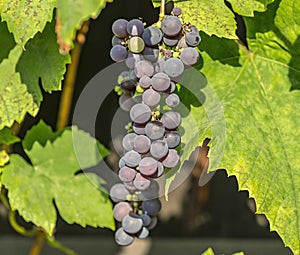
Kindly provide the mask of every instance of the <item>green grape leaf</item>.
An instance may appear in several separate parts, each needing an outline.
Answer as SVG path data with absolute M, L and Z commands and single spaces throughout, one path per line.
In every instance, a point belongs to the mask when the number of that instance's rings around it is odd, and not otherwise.
M 43 138 L 32 144 L 31 140 L 34 135 L 38 136 L 43 129 L 49 134 L 49 128 L 46 128 L 44 123 L 40 122 L 36 128 L 24 139 L 26 146 L 31 145 L 24 150 L 30 159 L 31 165 L 20 156 L 14 153 L 10 157 L 10 163 L 3 167 L 2 179 L 2 183 L 8 190 L 8 196 L 10 204 L 13 210 L 18 210 L 19 214 L 28 222 L 32 222 L 36 225 L 43 228 L 50 235 L 52 235 L 56 224 L 57 216 L 55 207 L 53 201 L 63 219 L 70 223 L 77 223 L 84 227 L 88 225 L 95 227 L 106 227 L 114 229 L 114 222 L 112 212 L 112 205 L 107 194 L 101 186 L 105 182 L 92 173 L 76 173 L 81 169 L 87 168 L 96 165 L 101 159 L 97 146 L 97 141 L 88 134 L 74 126 L 71 128 L 64 129 L 62 133 L 53 140 L 54 135 L 51 135 L 48 141 L 44 144 L 45 139 Z M 74 143 L 81 148 L 74 148 Z
M 107 2 L 112 2 L 112 0 L 66 0 L 57 0 L 57 15 L 56 20 L 57 18 L 56 30 L 58 37 L 58 41 L 60 45 L 61 52 L 68 52 L 73 46 L 73 40 L 75 39 L 76 31 L 81 27 L 82 23 L 90 18 L 95 18 L 100 14 L 101 10 L 105 8 Z
M 9 156 L 5 150 L 0 150 L 0 167 L 2 167 L 9 162 Z M 0 173 L 2 172 L 2 168 L 0 168 Z M 1 182 L 0 184 L 0 189 L 1 187 Z
M 278 24 L 284 20 L 284 12 L 279 8 L 286 8 L 277 1 L 269 6 L 266 13 L 255 13 L 254 18 L 246 18 L 246 22 L 248 49 L 241 43 L 223 39 L 205 36 L 200 47 L 202 59 L 202 63 L 197 67 L 203 75 L 203 81 L 191 83 L 189 89 L 194 95 L 203 93 L 201 105 L 194 99 L 182 96 L 182 101 L 189 110 L 189 114 L 183 115 L 182 126 L 185 132 L 183 136 L 182 161 L 187 160 L 195 146 L 199 146 L 206 137 L 211 138 L 209 157 L 209 172 L 219 169 L 226 169 L 229 175 L 235 175 L 238 181 L 239 190 L 247 190 L 256 202 L 256 213 L 265 214 L 269 221 L 271 231 L 277 231 L 286 246 L 290 247 L 294 254 L 300 254 L 300 144 L 298 140 L 300 121 L 300 91 L 292 88 L 299 86 L 300 65 L 299 42 L 300 33 L 297 29 L 298 16 L 294 12 L 294 17 L 279 30 Z M 173 171 L 168 176 L 166 189 L 168 189 L 175 178 Z M 221 45 L 225 46 L 218 56 L 213 50 Z
M 182 16 L 185 22 L 189 22 L 198 27 L 200 31 L 202 31 L 209 35 L 213 34 L 218 36 L 231 39 L 238 39 L 235 33 L 236 29 L 236 23 L 234 19 L 234 15 L 222 0 L 211 1 L 209 0 L 186 0 L 184 1 L 175 1 L 175 6 L 180 7 L 183 12 Z M 157 2 L 154 1 L 155 7 Z
M 202 255 L 215 255 L 214 251 L 212 250 L 214 249 L 208 248 L 207 250 L 202 253 Z M 244 253 L 243 252 L 240 252 L 232 254 L 233 255 L 244 255 Z
M 22 84 L 20 77 L 20 74 L 15 71 L 16 64 L 22 52 L 22 48 L 17 45 L 10 51 L 8 58 L 3 60 L 0 64 L 0 130 L 6 126 L 10 127 L 14 122 L 14 121 L 21 122 L 27 112 L 34 116 L 37 113 L 38 109 L 37 105 L 34 102 L 32 95 L 28 91 L 26 85 Z
M 232 9 L 237 13 L 243 16 L 254 16 L 254 11 L 263 12 L 267 10 L 267 6 L 273 2 L 275 1 L 273 0 L 228 0 L 231 4 L 232 5 Z
M 39 33 L 31 40 L 26 45 L 26 50 L 22 54 L 17 65 L 17 71 L 20 73 L 22 82 L 27 85 L 28 90 L 33 96 L 36 104 L 40 105 L 42 99 L 42 93 L 40 87 L 40 83 L 45 91 L 49 92 L 57 90 L 61 90 L 61 82 L 66 71 L 66 64 L 71 63 L 70 55 L 61 55 L 59 52 L 59 46 L 56 41 L 55 26 L 55 20 L 45 26 L 43 33 Z
M 8 29 L 5 22 L 0 22 L 0 40 L 1 44 L 0 51 L 0 62 L 5 58 L 7 58 L 10 51 L 11 50 L 14 48 L 15 44 L 13 36 L 11 33 L 9 33 Z M 1 21 L 1 16 L 0 19 Z
M 11 130 L 7 127 L 5 127 L 1 130 L 0 131 L 0 145 L 2 144 L 6 145 L 10 145 L 16 143 L 20 141 L 20 138 L 14 135 Z
M 24 47 L 26 43 L 29 39 L 33 38 L 37 32 L 42 32 L 45 26 L 48 21 L 50 22 L 52 18 L 53 12 L 56 2 L 56 0 L 46 0 L 42 1 L 38 0 L 25 1 L 21 0 L 2 0 L 0 3 L 0 14 L 2 18 L 2 21 L 6 21 L 8 26 L 9 31 L 13 33 L 16 43 Z

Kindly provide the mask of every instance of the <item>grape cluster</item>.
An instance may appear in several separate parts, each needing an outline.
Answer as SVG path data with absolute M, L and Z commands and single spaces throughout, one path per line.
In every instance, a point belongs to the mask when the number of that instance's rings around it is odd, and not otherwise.
M 128 245 L 132 243 L 135 237 L 140 238 L 146 238 L 151 230 L 157 223 L 157 215 L 161 208 L 161 204 L 159 198 L 159 185 L 155 179 L 163 176 L 165 170 L 178 166 L 180 157 L 177 151 L 182 139 L 178 130 L 181 123 L 181 115 L 176 111 L 176 107 L 181 103 L 176 91 L 176 84 L 182 79 L 184 70 L 197 63 L 200 55 L 195 48 L 201 41 L 198 29 L 189 23 L 184 23 L 182 19 L 182 10 L 176 6 L 172 11 L 172 15 L 167 15 L 159 22 L 146 28 L 141 20 L 135 19 L 128 21 L 124 19 L 117 19 L 112 26 L 113 35 L 110 56 L 116 62 L 124 62 L 129 69 L 119 74 L 116 90 L 120 95 L 119 102 L 121 108 L 129 112 L 132 123 L 129 131 L 123 138 L 122 142 L 124 153 L 119 162 L 120 169 L 118 174 L 122 183 L 118 183 L 112 186 L 110 193 L 111 198 L 116 203 L 114 207 L 114 216 L 121 226 L 115 233 L 115 240 L 120 245 Z

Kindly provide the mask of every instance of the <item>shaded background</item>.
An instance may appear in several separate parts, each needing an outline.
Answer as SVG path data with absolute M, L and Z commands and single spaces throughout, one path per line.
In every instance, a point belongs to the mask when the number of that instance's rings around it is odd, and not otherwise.
M 168 252 L 174 254 L 200 254 L 206 248 L 213 246 L 217 253 L 243 250 L 248 254 L 291 254 L 290 250 L 283 247 L 282 242 L 276 233 L 270 233 L 268 223 L 264 216 L 254 215 L 255 206 L 254 202 L 248 198 L 248 193 L 244 191 L 238 193 L 236 179 L 232 177 L 228 178 L 224 170 L 218 171 L 210 182 L 203 187 L 198 187 L 198 177 L 200 169 L 196 168 L 191 176 L 176 190 L 170 196 L 170 202 L 164 202 L 159 224 L 151 231 L 152 245 L 149 251 L 143 254 L 164 254 Z M 84 87 L 92 77 L 104 68 L 113 63 L 109 56 L 112 35 L 111 26 L 114 20 L 121 17 L 127 19 L 142 17 L 147 24 L 155 23 L 159 11 L 154 9 L 150 0 L 115 0 L 113 4 L 108 4 L 97 19 L 91 22 L 86 42 L 82 50 L 75 88 L 74 101 L 78 98 Z M 57 240 L 63 240 L 82 254 L 114 254 L 119 250 L 113 240 L 113 234 L 110 230 L 89 228 L 84 229 L 79 226 L 66 224 L 63 220 L 59 219 L 57 229 Z M 33 241 L 32 239 L 20 239 L 7 222 L 4 211 L 0 220 L 0 254 L 27 254 Z M 55 129 L 61 92 L 55 92 L 50 95 L 44 93 L 44 100 L 37 118 L 27 117 L 19 135 L 23 138 L 25 131 L 42 118 Z M 111 143 L 110 126 L 114 113 L 118 108 L 118 97 L 113 91 L 102 106 L 97 125 L 102 131 L 96 134 L 98 139 L 109 148 Z M 241 18 L 237 17 L 239 26 L 238 33 L 243 41 L 245 30 Z M 42 254 L 63 254 L 60 252 L 46 247 Z M 28 227 L 30 225 L 25 223 L 19 218 L 20 223 Z M 16 150 L 22 154 L 21 149 L 17 145 Z M 150 240 L 146 246 L 150 246 Z M 100 87 L 106 84 L 99 84 Z

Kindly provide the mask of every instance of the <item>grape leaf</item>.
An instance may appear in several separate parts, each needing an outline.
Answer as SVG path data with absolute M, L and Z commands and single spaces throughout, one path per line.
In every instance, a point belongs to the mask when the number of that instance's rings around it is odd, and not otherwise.
M 55 26 L 55 20 L 45 26 L 43 33 L 39 33 L 31 40 L 26 45 L 26 50 L 22 54 L 17 65 L 17 71 L 20 73 L 22 82 L 27 85 L 28 90 L 33 96 L 36 104 L 39 106 L 42 100 L 42 93 L 40 87 L 40 83 L 45 91 L 48 92 L 61 89 L 61 82 L 66 71 L 66 64 L 71 63 L 70 55 L 61 55 L 59 52 L 59 46 L 56 41 Z
M 273 0 L 228 0 L 231 4 L 234 11 L 239 14 L 243 16 L 254 16 L 254 11 L 263 12 L 267 10 L 267 6 L 271 3 L 275 1 Z
M 175 1 L 175 6 L 180 7 L 183 12 L 183 18 L 185 22 L 189 22 L 198 27 L 202 31 L 209 35 L 213 34 L 225 38 L 236 39 L 237 37 L 235 33 L 236 27 L 236 23 L 234 19 L 234 15 L 224 3 L 224 1 L 220 0 L 213 1 L 207 0 L 185 0 L 183 1 Z M 154 5 L 157 6 L 157 4 Z
M 0 150 L 0 174 L 1 174 L 2 170 L 1 166 L 2 167 L 9 162 L 9 156 L 5 150 Z M 0 183 L 0 189 L 1 187 L 1 181 Z
M 5 22 L 0 22 L 0 40 L 1 44 L 0 51 L 0 62 L 5 58 L 7 58 L 10 51 L 11 50 L 14 48 L 15 44 L 13 36 L 11 33 L 9 33 L 8 29 Z M 1 17 L 0 19 L 1 21 Z
M 84 21 L 90 18 L 96 18 L 99 14 L 101 10 L 105 8 L 107 2 L 112 2 L 112 0 L 57 0 L 57 15 L 56 20 L 57 18 L 56 30 L 58 37 L 58 41 L 60 45 L 61 52 L 68 52 L 73 46 L 73 41 L 75 37 L 76 32 L 81 26 Z
M 2 144 L 6 145 L 10 145 L 16 143 L 20 141 L 19 137 L 15 136 L 9 128 L 6 127 L 1 130 L 0 131 L 0 145 Z
M 255 198 L 258 214 L 265 214 L 270 223 L 270 230 L 278 232 L 286 246 L 290 247 L 294 254 L 300 254 L 300 145 L 298 141 L 300 121 L 299 102 L 300 90 L 291 90 L 300 74 L 299 38 L 300 34 L 297 25 L 299 14 L 294 13 L 292 19 L 278 27 L 279 22 L 283 22 L 285 13 L 282 8 L 289 8 L 277 1 L 269 6 L 266 13 L 255 13 L 254 18 L 246 18 L 248 49 L 239 42 L 237 46 L 234 41 L 227 41 L 232 47 L 225 47 L 224 52 L 217 58 L 212 49 L 217 48 L 224 39 L 206 37 L 207 41 L 200 45 L 203 60 L 202 65 L 198 67 L 205 76 L 203 82 L 191 83 L 190 91 L 204 94 L 201 107 L 195 107 L 196 102 L 182 98 L 186 106 L 190 109 L 190 113 L 183 118 L 182 125 L 185 131 L 183 137 L 183 160 L 186 160 L 196 146 L 201 144 L 205 137 L 211 137 L 210 161 L 209 172 L 220 168 L 227 169 L 228 175 L 235 175 L 238 181 L 239 190 L 248 190 L 249 196 Z M 226 52 L 239 45 L 239 52 L 229 57 Z M 169 175 L 167 181 L 168 189 L 175 175 Z M 231 63 L 232 59 L 239 60 L 239 65 Z M 221 121 L 224 113 L 225 123 Z M 221 130 L 226 128 L 226 134 Z
M 0 65 L 0 130 L 5 126 L 9 127 L 15 122 L 13 121 L 21 122 L 27 112 L 34 116 L 37 113 L 38 109 L 37 105 L 34 102 L 32 95 L 28 91 L 26 85 L 22 84 L 21 82 L 19 73 L 15 72 L 16 64 L 22 52 L 22 48 L 17 45 L 10 52 L 8 59 L 3 60 Z
M 214 251 L 210 248 L 208 249 L 204 252 L 203 251 L 202 255 L 215 255 Z M 244 253 L 243 252 L 240 252 L 232 254 L 233 255 L 244 255 Z
M 13 33 L 16 43 L 24 47 L 27 41 L 31 38 L 33 38 L 36 33 L 43 31 L 45 26 L 48 21 L 51 21 L 56 0 L 43 0 L 45 1 L 35 0 L 26 1 L 20 0 L 4 0 L 0 2 L 0 14 L 2 18 L 2 21 L 6 21 L 8 26 L 9 31 Z
M 45 124 L 41 122 L 31 133 L 29 136 L 24 138 L 26 146 L 32 145 L 24 149 L 30 159 L 31 165 L 20 156 L 14 153 L 10 157 L 10 162 L 3 168 L 2 183 L 8 190 L 8 196 L 10 204 L 13 210 L 18 210 L 19 213 L 25 220 L 45 229 L 48 234 L 52 236 L 56 223 L 57 217 L 53 199 L 58 210 L 63 219 L 70 223 L 76 223 L 84 226 L 89 225 L 95 227 L 106 227 L 114 229 L 114 222 L 112 214 L 112 206 L 107 194 L 100 185 L 104 183 L 101 179 L 92 173 L 84 174 L 82 173 L 76 174 L 80 168 L 87 168 L 95 165 L 101 160 L 96 144 L 96 140 L 86 133 L 77 129 L 75 126 L 70 129 L 66 129 L 53 140 L 53 134 L 43 146 L 45 139 L 43 138 L 32 144 L 31 139 L 34 133 L 37 137 L 42 130 L 45 130 Z M 75 149 L 73 144 L 74 140 L 81 145 L 81 150 Z M 80 159 L 84 158 L 84 161 L 78 163 L 78 157 L 77 153 L 80 153 Z

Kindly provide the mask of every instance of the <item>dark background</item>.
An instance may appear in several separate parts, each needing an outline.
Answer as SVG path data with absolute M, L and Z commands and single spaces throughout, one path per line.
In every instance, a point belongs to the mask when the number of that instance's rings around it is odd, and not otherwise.
M 171 217 L 168 221 L 160 222 L 151 233 L 152 238 L 197 238 L 201 237 L 210 238 L 224 238 L 245 239 L 277 240 L 283 248 L 282 242 L 275 232 L 269 232 L 269 226 L 264 216 L 258 217 L 252 212 L 247 191 L 238 192 L 235 177 L 228 178 L 225 171 L 221 170 L 216 173 L 211 181 L 204 188 L 197 185 L 198 179 L 194 176 L 190 176 L 188 187 L 182 203 L 183 213 L 178 217 Z M 112 35 L 111 26 L 114 20 L 121 17 L 127 19 L 142 17 L 147 24 L 154 23 L 158 16 L 158 10 L 155 10 L 149 0 L 115 0 L 113 4 L 108 4 L 99 17 L 91 22 L 86 42 L 82 51 L 75 87 L 74 102 L 90 79 L 102 69 L 113 63 L 109 56 Z M 22 138 L 26 131 L 41 118 L 55 128 L 60 97 L 61 92 L 55 92 L 50 95 L 45 93 L 43 102 L 37 118 L 27 117 L 20 133 Z M 113 91 L 107 99 L 99 116 L 101 117 L 97 124 L 101 126 L 101 133 L 97 134 L 97 138 L 109 148 L 110 141 L 110 124 L 114 113 L 118 107 L 118 97 Z M 79 226 L 67 224 L 59 218 L 57 230 L 57 237 L 78 236 L 82 238 L 101 237 L 107 237 L 113 240 L 113 234 L 110 230 L 89 228 L 84 229 Z M 7 234 L 17 235 L 12 229 L 5 218 L 0 217 L 0 236 Z M 245 30 L 241 18 L 237 17 L 239 26 L 238 35 L 244 40 Z M 28 227 L 20 217 L 19 222 Z M 17 145 L 16 150 L 23 153 Z M 285 248 L 286 254 L 290 254 L 289 250 Z

